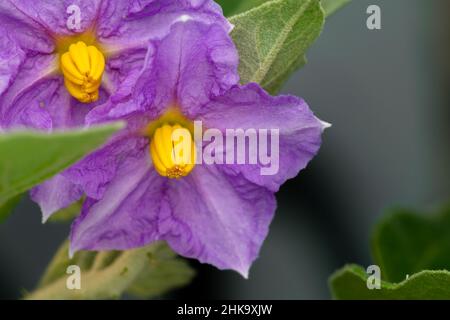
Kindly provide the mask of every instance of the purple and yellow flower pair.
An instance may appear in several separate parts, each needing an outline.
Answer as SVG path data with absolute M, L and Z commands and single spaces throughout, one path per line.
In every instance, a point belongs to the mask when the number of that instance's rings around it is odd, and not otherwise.
M 316 118 L 303 100 L 292 96 L 271 97 L 256 84 L 239 85 L 237 51 L 229 35 L 232 27 L 223 16 L 220 7 L 211 0 L 150 0 L 144 1 L 114 0 L 43 1 L 9 0 L 0 4 L 0 126 L 6 129 L 21 127 L 49 130 L 91 125 L 125 119 L 128 127 L 112 138 L 108 144 L 57 176 L 32 190 L 32 198 L 41 206 L 45 220 L 55 212 L 86 196 L 81 214 L 73 224 L 70 238 L 72 253 L 81 250 L 129 249 L 146 245 L 156 240 L 165 240 L 179 254 L 212 264 L 221 269 L 233 269 L 246 276 L 266 236 L 276 208 L 275 193 L 287 179 L 295 177 L 317 153 L 325 124 Z M 260 175 L 261 164 L 178 165 L 170 161 L 171 147 L 170 133 L 176 128 L 182 128 L 191 133 L 192 123 L 199 119 L 206 128 L 215 128 L 223 132 L 229 129 L 279 129 L 279 171 L 274 176 Z M 80 31 L 67 30 L 67 7 L 74 4 L 79 7 L 82 16 Z

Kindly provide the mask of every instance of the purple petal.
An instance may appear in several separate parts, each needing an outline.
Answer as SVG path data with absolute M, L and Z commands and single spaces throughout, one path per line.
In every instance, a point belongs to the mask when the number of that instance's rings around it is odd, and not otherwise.
M 157 227 L 157 216 L 161 210 L 165 210 L 162 205 L 164 179 L 151 169 L 149 157 L 147 153 L 138 159 L 131 159 L 121 169 L 106 191 L 102 200 L 98 201 L 89 198 L 85 203 L 82 213 L 72 226 L 71 237 L 71 254 L 81 250 L 109 250 L 114 249 L 123 250 L 143 246 L 158 238 Z
M 43 216 L 43 222 L 45 222 L 51 215 L 59 210 L 67 207 L 81 198 L 83 194 L 82 189 L 78 186 L 72 183 L 60 174 L 31 190 L 31 196 L 32 200 L 38 203 L 41 209 Z
M 51 117 L 42 105 L 46 106 L 49 102 L 57 96 L 61 86 L 61 82 L 52 78 L 48 79 L 49 71 L 54 65 L 54 61 L 55 57 L 47 55 L 38 54 L 27 58 L 21 65 L 14 80 L 9 86 L 8 90 L 0 97 L 0 117 L 1 121 L 7 128 L 16 125 L 29 125 L 32 127 L 40 129 L 47 129 L 51 128 Z M 30 117 L 31 114 L 35 115 Z
M 221 269 L 234 269 L 247 278 L 249 269 L 253 261 L 257 258 L 262 244 L 267 235 L 269 225 L 273 217 L 276 205 L 274 195 L 266 189 L 253 184 L 238 176 L 230 178 L 213 166 L 197 166 L 189 176 L 178 181 L 171 181 L 171 185 L 168 189 L 168 194 L 173 213 L 169 215 L 167 211 L 161 214 L 159 228 L 163 239 L 167 240 L 174 250 L 184 256 L 197 259 L 202 262 L 211 264 Z
M 48 33 L 45 32 L 40 25 L 31 19 L 22 12 L 17 9 L 14 4 L 8 1 L 0 1 L 0 19 L 1 23 L 0 28 L 1 37 L 4 38 L 13 35 L 14 42 L 22 49 L 25 51 L 30 51 L 42 53 L 49 53 L 53 52 L 54 48 L 53 40 Z
M 46 55 L 36 55 L 26 59 L 18 71 L 13 83 L 10 84 L 8 89 L 0 98 L 0 121 L 6 127 L 13 128 L 22 127 L 48 131 L 59 128 L 78 127 L 84 125 L 84 119 L 86 115 L 91 109 L 97 105 L 105 102 L 107 94 L 102 89 L 99 101 L 88 105 L 80 103 L 69 95 L 64 85 L 62 77 L 51 75 L 50 71 L 54 64 L 54 56 Z
M 52 114 L 55 118 L 55 112 L 60 111 L 66 109 L 62 116 L 66 116 L 66 127 L 77 127 L 88 124 L 86 121 L 87 115 L 93 110 L 99 108 L 107 102 L 109 98 L 109 92 L 102 87 L 100 87 L 99 94 L 99 99 L 95 102 L 87 104 L 80 102 L 74 98 L 70 97 L 70 108 L 60 108 L 60 106 L 54 105 L 52 109 L 53 109 Z
M 53 35 L 73 35 L 78 33 L 82 33 L 93 27 L 95 23 L 101 0 L 42 0 L 38 1 L 34 0 L 9 0 L 13 6 L 30 20 L 41 27 L 46 32 Z M 71 6 L 76 6 L 79 8 L 80 16 L 80 28 L 72 30 L 68 28 L 67 23 L 68 21 L 75 13 L 67 9 Z
M 321 136 L 327 125 L 314 116 L 306 103 L 300 98 L 288 96 L 271 97 L 256 84 L 250 84 L 243 87 L 236 86 L 225 95 L 214 99 L 202 109 L 203 114 L 199 117 L 205 127 L 219 129 L 224 133 L 228 129 L 253 129 L 258 130 L 262 129 L 273 130 L 279 130 L 279 155 L 278 172 L 276 165 L 276 157 L 273 158 L 274 162 L 273 174 L 267 175 L 262 175 L 261 170 L 264 166 L 259 162 L 255 164 L 237 164 L 221 166 L 228 174 L 235 175 L 241 174 L 246 178 L 254 183 L 268 188 L 273 191 L 277 191 L 281 185 L 288 179 L 295 177 L 317 153 L 321 144 Z M 267 137 L 268 149 L 271 150 L 271 142 Z
M 26 88 L 14 99 L 12 99 L 12 103 L 3 115 L 3 122 L 5 126 L 17 128 L 20 127 L 49 131 L 60 128 L 78 127 L 84 125 L 84 117 L 90 109 L 84 104 L 80 104 L 70 96 L 65 88 L 61 77 L 50 77 L 38 81 Z M 4 99 L 9 98 L 9 92 Z M 2 107 L 7 106 L 6 102 Z
M 97 102 L 89 104 L 82 103 L 70 96 L 64 85 L 62 77 L 56 76 L 44 79 L 38 84 L 28 89 L 28 93 L 16 102 L 15 106 L 25 104 L 23 110 L 19 115 L 27 114 L 29 110 L 35 107 L 38 111 L 47 113 L 51 120 L 51 129 L 61 129 L 79 127 L 84 126 L 86 114 L 94 107 L 105 102 L 106 93 L 100 89 L 100 97 Z M 28 119 L 33 120 L 32 115 Z M 30 95 L 30 99 L 25 98 Z
M 25 52 L 20 48 L 16 42 L 11 39 L 9 35 L 7 30 L 0 26 L 0 96 L 7 90 L 15 78 L 19 69 L 21 65 L 25 59 Z
M 101 42 L 115 50 L 125 50 L 129 48 L 143 47 L 147 47 L 148 43 L 148 39 L 162 38 L 168 33 L 172 24 L 180 20 L 190 19 L 202 22 L 208 24 L 219 24 L 227 31 L 231 31 L 231 26 L 222 14 L 221 7 L 211 0 L 104 0 L 100 9 L 97 32 Z
M 239 78 L 237 72 L 238 58 L 236 50 L 226 31 L 218 25 L 207 25 L 191 21 L 178 23 L 173 26 L 169 35 L 161 41 L 155 41 L 151 44 L 142 76 L 138 80 L 135 91 L 135 100 L 140 108 L 149 108 L 151 112 L 156 114 L 163 111 L 174 104 L 178 105 L 186 116 L 190 116 L 196 114 L 202 106 L 215 96 L 222 94 L 232 86 L 238 83 Z
M 85 158 L 65 171 L 63 175 L 75 184 L 80 185 L 87 196 L 94 199 L 101 199 L 104 195 L 111 182 L 121 170 L 125 170 L 129 163 L 135 161 L 148 151 L 148 142 L 146 138 L 125 136 L 121 136 L 117 137 L 107 145 L 96 151 L 90 154 Z
M 112 11 L 113 18 L 108 19 L 112 24 L 116 18 L 118 24 L 124 24 L 119 31 L 131 27 L 140 27 L 133 35 L 123 39 L 131 42 L 120 48 L 115 48 L 120 40 L 113 36 L 115 44 L 109 49 L 112 55 L 108 62 L 107 71 L 108 85 L 113 93 L 108 103 L 93 110 L 87 117 L 86 121 L 91 124 L 120 118 L 135 112 L 144 112 L 150 104 L 154 106 L 147 114 L 154 118 L 167 108 L 168 104 L 175 94 L 181 47 L 185 45 L 195 37 L 197 48 L 193 48 L 190 53 L 186 53 L 187 64 L 190 68 L 185 74 L 180 87 L 183 91 L 178 94 L 187 98 L 184 104 L 193 105 L 204 103 L 209 92 L 202 97 L 200 93 L 196 94 L 199 90 L 221 92 L 238 82 L 237 67 L 238 60 L 234 46 L 222 29 L 226 20 L 221 16 L 216 16 L 222 11 L 216 4 L 208 0 L 194 1 L 161 1 L 132 2 L 116 1 L 108 6 L 99 16 L 111 16 L 105 13 Z M 159 79 L 155 80 L 155 75 L 146 81 L 163 81 L 167 79 L 159 88 L 151 89 L 149 83 L 143 83 L 145 76 L 139 78 L 145 67 L 148 73 L 154 73 L 154 66 L 159 63 L 163 63 L 167 68 L 158 67 L 163 73 Z M 181 25 L 180 19 L 190 20 L 189 27 L 194 25 L 191 20 L 202 21 L 203 28 L 196 26 L 189 34 L 188 27 L 179 26 L 177 30 L 171 29 L 173 23 Z M 157 40 L 149 44 L 149 38 L 161 38 L 170 31 L 170 35 L 164 41 L 164 48 L 160 45 L 161 41 Z M 199 58 L 194 65 L 192 59 L 201 55 L 214 65 L 209 65 L 206 60 L 202 65 Z M 135 86 L 140 86 L 135 92 L 140 103 L 136 103 L 130 99 Z M 161 51 L 173 49 L 168 58 Z M 217 22 L 218 18 L 221 23 L 209 28 L 208 23 Z M 180 43 L 176 43 L 180 37 L 191 37 Z M 124 19 L 124 12 L 131 12 L 129 19 Z M 209 80 L 209 76 L 213 81 L 206 83 L 201 80 Z M 208 41 L 212 43 L 209 47 L 204 45 Z M 114 15 L 116 11 L 121 12 L 118 16 Z M 137 40 L 139 45 L 130 43 Z M 202 46 L 201 51 L 193 52 Z M 139 41 L 132 37 L 138 36 Z M 160 95 L 153 98 L 153 94 Z M 101 34 L 101 25 L 98 30 Z M 203 35 L 204 31 L 209 34 Z
M 132 92 L 142 70 L 147 52 L 147 49 L 136 49 L 126 51 L 117 56 L 108 59 L 106 70 L 106 77 L 108 80 L 108 86 L 112 94 L 106 103 L 95 108 L 87 115 L 86 120 L 88 124 L 98 123 L 110 120 L 120 119 L 124 116 L 137 111 L 143 111 L 131 99 Z

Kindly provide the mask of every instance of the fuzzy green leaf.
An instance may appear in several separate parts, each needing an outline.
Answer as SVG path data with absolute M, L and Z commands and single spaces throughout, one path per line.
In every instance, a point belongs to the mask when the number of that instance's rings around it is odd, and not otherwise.
M 260 5 L 270 0 L 216 0 L 221 6 L 224 12 L 224 15 L 228 17 L 238 14 L 251 9 Z
M 110 299 L 118 299 L 129 289 L 131 293 L 147 298 L 163 294 L 170 290 L 186 284 L 191 280 L 194 273 L 187 264 L 176 256 L 165 243 L 158 242 L 143 248 L 125 251 L 86 252 L 86 251 L 78 252 L 73 259 L 68 259 L 69 244 L 67 240 L 57 252 L 44 274 L 36 290 L 25 296 L 27 299 L 48 300 Z M 65 272 L 70 265 L 79 265 L 81 272 L 81 290 L 69 290 L 66 286 L 66 282 L 69 275 Z
M 10 199 L 9 200 L 2 204 L 0 204 L 0 223 L 4 221 L 10 214 L 14 208 L 19 203 L 22 198 L 22 196 L 24 195 L 20 194 Z
M 150 298 L 160 296 L 173 289 L 181 287 L 189 283 L 192 279 L 194 275 L 194 271 L 189 266 L 186 260 L 180 258 L 167 246 L 160 246 L 158 249 L 148 255 L 149 259 L 149 264 L 138 277 L 134 283 L 130 287 L 127 292 L 137 297 L 149 299 Z
M 450 266 L 450 206 L 435 214 L 424 215 L 408 210 L 394 210 L 390 213 L 376 226 L 372 239 L 372 248 L 374 264 L 378 265 L 381 272 L 382 290 L 369 290 L 366 285 L 368 276 L 362 267 L 353 265 L 347 266 L 334 274 L 330 279 L 330 286 L 334 297 L 338 299 L 450 299 Z
M 438 270 L 443 269 L 450 270 L 450 207 L 437 214 L 432 213 L 427 215 L 420 214 L 407 210 L 396 210 L 389 214 L 376 227 L 372 239 L 372 247 L 374 262 L 379 265 L 383 273 L 383 277 L 388 281 L 397 282 L 403 280 L 407 274 L 413 274 L 425 269 L 430 270 Z
M 436 271 L 422 271 L 413 275 L 399 283 L 393 283 L 382 281 L 381 285 L 381 289 L 368 289 L 367 285 L 368 275 L 362 267 L 355 265 L 348 265 L 343 268 L 332 275 L 329 282 L 333 298 L 344 300 L 409 300 L 414 299 L 443 300 L 450 299 L 450 272 L 444 270 Z
M 334 13 L 341 8 L 349 3 L 352 0 L 321 0 L 322 7 L 323 7 L 327 17 Z
M 222 7 L 225 15 L 228 17 L 234 15 L 247 11 L 253 8 L 263 4 L 270 0 L 216 0 Z M 321 4 L 325 12 L 327 17 L 334 13 L 350 2 L 352 0 L 321 0 Z
M 11 209 L 11 204 L 16 197 L 59 172 L 82 158 L 88 153 L 105 143 L 109 137 L 123 126 L 121 123 L 92 128 L 49 134 L 26 131 L 28 132 L 0 133 L 0 207 L 5 206 L 4 212 L 11 211 L 5 209 Z M 9 203 L 9 207 L 4 205 Z
M 306 63 L 305 52 L 319 35 L 323 27 L 324 19 L 324 13 L 318 0 L 273 0 L 230 18 L 230 22 L 236 26 L 231 34 L 239 52 L 240 60 L 239 71 L 242 83 L 256 82 L 260 84 L 271 93 L 276 93 L 281 87 L 291 74 Z

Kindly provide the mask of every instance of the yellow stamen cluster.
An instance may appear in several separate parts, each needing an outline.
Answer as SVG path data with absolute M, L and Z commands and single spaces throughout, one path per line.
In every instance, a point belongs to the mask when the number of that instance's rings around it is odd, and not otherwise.
M 61 55 L 61 69 L 64 76 L 65 86 L 71 95 L 82 103 L 89 103 L 97 101 L 99 97 L 99 91 L 105 66 L 105 56 L 94 46 L 87 46 L 83 41 L 79 41 L 76 43 L 69 46 L 69 51 Z
M 150 151 L 154 166 L 157 172 L 162 176 L 174 179 L 178 179 L 187 176 L 193 169 L 195 165 L 196 153 L 196 147 L 189 130 L 177 124 L 175 125 L 164 124 L 164 125 L 156 129 L 153 135 L 150 147 Z

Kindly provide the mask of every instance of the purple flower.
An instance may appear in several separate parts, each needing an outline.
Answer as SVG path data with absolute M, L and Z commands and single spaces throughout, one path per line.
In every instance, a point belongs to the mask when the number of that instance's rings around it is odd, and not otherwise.
M 79 109 L 58 102 L 46 118 L 42 112 L 48 109 L 29 106 L 39 101 L 39 94 L 49 87 L 49 82 L 27 98 L 16 97 L 14 104 L 8 105 L 2 100 L 0 105 L 4 119 L 16 119 L 14 124 L 46 128 L 42 123 L 53 123 L 55 117 L 65 120 L 57 124 L 63 127 L 78 124 L 92 125 L 121 119 L 127 121 L 128 127 L 117 135 L 106 145 L 67 170 L 32 191 L 32 198 L 41 206 L 45 220 L 53 213 L 86 195 L 81 214 L 71 226 L 71 253 L 81 250 L 124 250 L 142 246 L 158 240 L 165 240 L 178 253 L 216 266 L 221 269 L 234 269 L 247 278 L 250 266 L 257 257 L 266 236 L 276 208 L 275 193 L 286 180 L 295 177 L 318 152 L 325 124 L 316 118 L 302 99 L 291 96 L 271 97 L 256 84 L 239 85 L 237 51 L 228 34 L 228 24 L 215 14 L 217 7 L 207 1 L 175 1 L 174 3 L 204 4 L 207 13 L 190 12 L 175 19 L 163 15 L 156 19 L 162 26 L 156 37 L 146 35 L 146 46 L 120 59 L 107 61 L 106 71 L 115 70 L 114 80 L 115 86 L 101 101 L 87 107 L 78 102 Z M 224 135 L 231 129 L 264 131 L 273 130 L 279 133 L 279 146 L 269 142 L 268 150 L 279 150 L 278 172 L 271 175 L 262 175 L 263 162 L 238 164 L 225 161 L 211 164 L 195 162 L 213 144 L 213 140 L 189 145 L 188 150 L 179 148 L 172 134 L 179 129 L 189 138 L 183 141 L 195 142 L 195 121 L 200 121 L 204 130 L 213 129 Z M 160 11 L 159 6 L 151 7 L 156 3 L 168 3 L 173 1 L 147 1 L 147 6 L 136 6 L 143 1 L 131 1 L 127 11 L 132 19 L 139 19 Z M 131 36 L 152 31 L 147 27 L 133 22 L 134 32 L 126 34 L 122 40 L 133 42 Z M 215 148 L 212 155 L 216 158 L 225 157 L 230 150 L 228 141 L 223 149 Z M 1 79 L 8 78 L 12 88 L 17 81 L 17 72 L 1 72 Z M 106 27 L 112 34 L 110 41 L 118 37 L 114 32 L 124 27 Z M 115 15 L 104 14 L 111 21 L 120 20 L 122 13 Z M 38 18 L 46 11 L 32 15 L 38 25 L 44 24 Z M 57 102 L 64 91 L 49 96 Z M 58 113 L 57 105 L 67 109 L 66 114 Z M 20 66 L 20 55 L 10 54 L 17 59 Z M 134 63 L 145 58 L 143 65 Z M 14 59 L 10 57 L 11 65 L 14 70 Z M 22 98 L 23 106 L 16 109 Z M 114 7 L 114 0 L 106 8 Z M 56 22 L 51 29 L 58 30 Z
M 218 23 L 229 31 L 230 25 L 222 15 L 221 8 L 211 0 L 14 0 L 2 0 L 0 6 L 0 126 L 6 128 L 19 126 L 46 130 L 76 126 L 84 124 L 84 117 L 92 108 L 105 102 L 111 94 L 123 87 L 133 85 L 133 78 L 142 68 L 147 49 L 149 39 L 164 37 L 174 22 L 187 18 L 194 19 L 207 23 Z
M 110 143 L 65 172 L 62 176 L 88 194 L 82 213 L 72 226 L 71 239 L 71 251 L 85 250 L 127 249 L 142 246 L 157 240 L 166 240 L 175 251 L 184 256 L 194 258 L 222 269 L 234 269 L 246 277 L 252 263 L 258 255 L 276 208 L 274 193 L 288 179 L 296 176 L 317 152 L 321 143 L 321 135 L 325 125 L 313 115 L 304 101 L 292 96 L 271 97 L 256 84 L 238 86 L 238 58 L 236 50 L 226 31 L 218 26 L 189 21 L 174 24 L 169 34 L 161 40 L 151 41 L 144 68 L 140 74 L 136 86 L 112 96 L 109 102 L 89 113 L 86 118 L 90 124 L 119 119 L 128 119 L 128 129 Z M 164 150 L 164 134 L 175 126 L 188 129 L 194 120 L 200 120 L 205 128 L 215 128 L 223 132 L 229 129 L 279 129 L 279 170 L 277 174 L 264 176 L 260 174 L 261 165 L 220 164 L 216 165 L 198 164 L 194 166 L 175 166 L 166 155 L 174 152 L 170 146 Z

